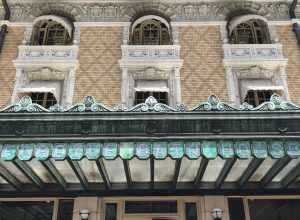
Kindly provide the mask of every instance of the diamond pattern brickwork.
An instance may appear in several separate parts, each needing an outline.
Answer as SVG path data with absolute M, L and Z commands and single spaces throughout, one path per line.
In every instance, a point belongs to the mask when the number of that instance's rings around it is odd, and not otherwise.
M 24 29 L 23 27 L 8 27 L 8 31 L 6 35 L 4 45 L 2 51 L 0 55 L 0 108 L 6 106 L 10 103 L 13 90 L 15 82 L 16 70 L 12 60 L 16 59 L 18 51 L 18 46 L 22 44 Z
M 223 53 L 220 31 L 218 27 L 208 26 L 189 26 L 180 28 L 181 59 L 184 59 L 183 67 L 181 70 L 181 76 L 182 98 L 183 103 L 190 107 L 194 106 L 200 102 L 206 100 L 208 96 L 213 94 L 218 96 L 222 100 L 227 101 L 227 90 L 226 85 L 225 70 L 222 63 Z
M 299 91 L 300 85 L 300 51 L 299 47 L 297 43 L 296 37 L 293 31 L 292 30 L 292 26 L 288 25 L 286 26 L 278 26 L 277 32 L 278 32 L 280 43 L 282 44 L 283 48 L 283 52 L 285 57 L 288 58 L 288 64 L 286 70 L 288 78 L 287 77 L 288 83 L 288 88 L 291 101 L 295 103 L 300 104 L 300 89 Z
M 120 103 L 121 95 L 120 96 L 121 86 L 121 70 L 118 61 L 121 57 L 122 27 L 82 27 L 81 30 L 79 54 L 79 67 L 76 73 L 76 79 L 73 103 L 81 101 L 85 95 L 89 95 L 93 96 L 98 100 L 107 105 L 112 106 Z

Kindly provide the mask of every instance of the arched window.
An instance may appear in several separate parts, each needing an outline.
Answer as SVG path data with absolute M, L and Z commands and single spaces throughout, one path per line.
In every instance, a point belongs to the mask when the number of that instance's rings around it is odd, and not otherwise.
M 36 27 L 36 30 L 33 43 L 36 45 L 65 45 L 70 43 L 71 41 L 70 37 L 66 29 L 60 24 L 55 21 L 49 20 L 44 22 L 40 25 L 41 26 Z
M 49 15 L 50 16 L 42 16 L 38 18 L 34 21 L 34 31 L 32 37 L 32 44 L 35 45 L 67 45 L 71 43 L 72 41 L 72 24 L 67 19 L 62 17 Z
M 270 43 L 269 35 L 268 30 L 266 25 L 263 21 L 257 20 L 249 20 L 249 21 L 238 24 L 233 30 L 231 36 L 231 43 L 238 44 L 263 44 Z
M 166 23 L 154 18 L 150 19 L 148 19 L 136 24 L 131 28 L 133 28 L 132 32 L 131 39 L 132 44 L 137 45 L 166 45 L 171 44 L 171 42 L 169 28 Z
M 247 14 L 245 15 L 239 16 L 232 18 L 228 24 L 228 29 L 229 33 L 228 33 L 230 41 L 230 43 L 235 44 L 267 44 L 271 43 L 270 32 L 269 34 L 268 24 L 268 20 L 264 17 L 259 15 L 251 14 Z

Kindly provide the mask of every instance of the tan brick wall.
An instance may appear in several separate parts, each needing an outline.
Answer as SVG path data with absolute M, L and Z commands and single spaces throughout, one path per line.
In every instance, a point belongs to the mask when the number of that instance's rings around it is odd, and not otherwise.
M 1 54 L 0 55 L 0 108 L 6 106 L 11 103 L 10 102 L 11 97 L 14 86 L 16 72 L 16 68 L 14 66 L 12 61 L 16 58 L 18 50 L 18 46 L 22 43 L 24 31 L 24 28 L 20 27 L 9 27 L 8 32 L 6 36 L 3 49 Z
M 81 30 L 79 54 L 79 68 L 76 72 L 76 82 L 73 102 L 78 102 L 82 101 L 83 97 L 87 95 L 93 95 L 98 101 L 110 106 L 118 104 L 121 102 L 121 72 L 118 61 L 121 57 L 122 27 L 82 27 Z
M 181 56 L 184 61 L 183 67 L 181 70 L 182 101 L 190 107 L 194 106 L 200 102 L 206 101 L 209 96 L 213 94 L 217 95 L 222 101 L 227 101 L 227 93 L 225 77 L 225 71 L 222 63 L 223 53 L 220 31 L 218 27 L 214 26 L 191 26 L 180 28 L 180 34 Z
M 284 56 L 289 59 L 288 60 L 288 64 L 286 70 L 288 77 L 288 86 L 290 97 L 292 101 L 298 104 L 300 104 L 300 49 L 297 43 L 296 37 L 293 31 L 292 30 L 292 26 L 279 26 L 277 30 L 279 35 L 280 43 L 282 43 Z

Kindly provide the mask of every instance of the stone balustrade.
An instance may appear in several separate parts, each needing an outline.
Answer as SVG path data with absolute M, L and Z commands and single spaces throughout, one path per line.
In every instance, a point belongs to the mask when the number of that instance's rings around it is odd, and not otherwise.
M 225 44 L 223 45 L 224 55 L 224 59 L 229 60 L 238 60 L 236 61 L 245 60 L 280 60 L 284 59 L 282 51 L 282 45 L 280 44 Z
M 121 46 L 122 50 L 122 58 L 125 59 L 161 59 L 180 59 L 180 46 L 178 45 L 123 45 Z
M 66 46 L 52 46 L 54 45 L 48 46 L 32 46 L 22 45 L 18 47 L 19 51 L 17 60 L 30 60 L 34 61 L 53 60 L 65 60 L 67 61 L 72 60 L 76 60 L 78 55 L 78 46 L 74 45 Z

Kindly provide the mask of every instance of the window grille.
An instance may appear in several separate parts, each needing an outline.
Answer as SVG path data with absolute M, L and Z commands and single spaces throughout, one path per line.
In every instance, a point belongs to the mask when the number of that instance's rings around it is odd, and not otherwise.
M 35 30 L 33 42 L 34 45 L 66 45 L 71 43 L 71 39 L 69 35 L 67 30 L 60 24 L 55 21 L 49 20 L 45 22 L 44 22 L 35 28 Z
M 255 107 L 265 102 L 269 101 L 271 97 L 274 92 L 275 91 L 269 90 L 249 90 L 247 93 L 246 97 L 244 101 L 248 103 Z
M 266 44 L 270 43 L 270 39 L 269 32 L 267 26 L 263 21 L 255 20 L 249 20 L 248 22 L 242 23 L 237 26 L 232 32 L 230 40 L 231 40 L 231 43 L 236 44 Z
M 44 108 L 48 108 L 56 104 L 57 104 L 57 100 L 56 99 L 52 93 L 31 93 L 31 96 L 30 94 L 33 103 L 35 103 L 40 105 L 44 107 Z
M 153 96 L 157 101 L 158 103 L 162 103 L 168 105 L 168 93 L 166 92 L 140 92 L 140 91 L 135 93 L 135 105 L 142 103 L 144 103 L 149 96 Z
M 170 37 L 169 30 L 166 26 L 166 25 L 157 20 L 153 19 L 149 20 L 147 20 L 141 23 L 134 28 L 132 36 L 132 44 L 137 45 L 166 45 L 170 44 Z

